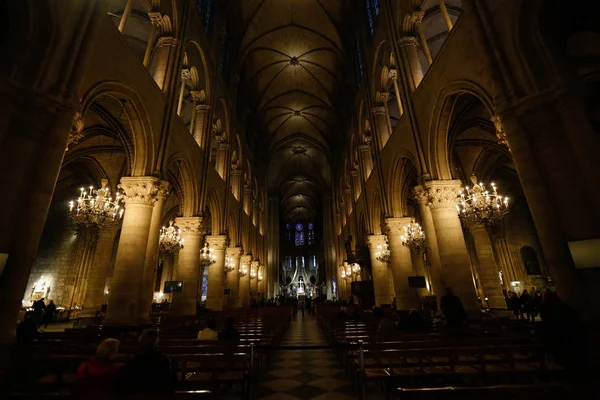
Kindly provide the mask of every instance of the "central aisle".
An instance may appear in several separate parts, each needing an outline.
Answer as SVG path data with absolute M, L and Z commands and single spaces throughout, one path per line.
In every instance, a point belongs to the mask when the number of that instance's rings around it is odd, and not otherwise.
M 297 319 L 292 322 L 281 345 L 283 347 L 293 347 L 294 349 L 281 349 L 276 353 L 267 370 L 265 376 L 261 378 L 256 399 L 279 400 L 312 399 L 319 400 L 344 400 L 357 398 L 357 388 L 351 384 L 334 355 L 332 350 L 328 348 L 319 349 L 301 348 L 307 346 L 324 346 L 328 345 L 322 332 L 313 316 L 307 315 L 303 317 L 299 311 Z

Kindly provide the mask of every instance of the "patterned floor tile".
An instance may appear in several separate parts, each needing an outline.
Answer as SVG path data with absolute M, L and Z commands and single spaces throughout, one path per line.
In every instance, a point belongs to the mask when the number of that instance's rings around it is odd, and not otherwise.
M 302 383 L 286 378 L 281 378 L 283 379 L 278 379 L 274 380 L 266 381 L 260 384 L 263 386 L 274 391 L 281 392 L 288 391 L 303 385 Z
M 348 381 L 345 381 L 333 378 L 322 378 L 314 381 L 309 382 L 308 385 L 314 386 L 329 391 L 334 390 L 341 387 L 346 385 Z
M 274 393 L 270 395 L 263 397 L 258 398 L 258 400 L 298 400 L 301 398 L 293 396 L 292 396 L 285 393 L 279 393 Z
M 303 363 L 300 361 L 284 359 L 283 361 L 278 361 L 273 363 L 274 366 L 279 367 L 288 368 L 292 368 L 300 365 Z
M 312 398 L 312 400 L 354 400 L 358 398 L 357 396 L 353 396 L 351 397 L 346 395 L 333 392 L 327 392 L 323 394 Z
M 317 387 L 308 385 L 304 385 L 291 390 L 286 392 L 287 394 L 295 396 L 301 399 L 311 399 L 322 394 L 327 392 L 327 391 Z
M 268 374 L 279 378 L 288 378 L 303 372 L 296 369 L 285 368 L 281 368 L 279 369 L 274 369 L 269 371 Z

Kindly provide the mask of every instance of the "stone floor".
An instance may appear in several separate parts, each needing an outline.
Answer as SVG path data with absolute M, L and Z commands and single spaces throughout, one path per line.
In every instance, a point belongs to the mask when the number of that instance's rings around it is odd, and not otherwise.
M 261 377 L 259 387 L 255 392 L 254 398 L 259 399 L 278 400 L 317 399 L 344 400 L 357 398 L 357 387 L 352 385 L 334 355 L 331 349 L 311 349 L 310 346 L 328 346 L 324 335 L 313 316 L 300 314 L 291 324 L 280 346 L 293 348 L 291 349 L 281 349 L 274 356 L 267 369 L 265 376 Z

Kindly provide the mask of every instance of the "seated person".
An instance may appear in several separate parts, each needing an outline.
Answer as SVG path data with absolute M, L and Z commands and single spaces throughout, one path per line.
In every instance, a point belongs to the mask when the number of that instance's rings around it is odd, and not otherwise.
M 84 398 L 106 398 L 114 394 L 117 376 L 117 371 L 121 365 L 113 361 L 118 352 L 120 344 L 118 339 L 108 338 L 101 342 L 97 349 L 94 357 L 80 365 L 77 370 L 75 384 L 73 392 L 79 397 Z
M 221 340 L 235 341 L 239 341 L 240 337 L 240 336 L 239 332 L 235 329 L 235 322 L 234 318 L 230 317 L 226 319 L 225 328 L 225 329 L 218 334 L 218 339 Z
M 118 375 L 117 384 L 119 391 L 129 393 L 168 392 L 173 390 L 175 383 L 175 376 L 171 367 L 171 360 L 160 352 L 158 350 L 158 332 L 152 328 L 143 332 L 140 336 L 138 343 L 138 350 L 134 357 L 121 368 Z
M 216 331 L 217 327 L 217 323 L 215 319 L 211 318 L 212 319 L 209 319 L 207 323 L 207 327 L 202 330 L 198 333 L 197 338 L 199 340 L 217 340 L 218 338 L 218 332 Z

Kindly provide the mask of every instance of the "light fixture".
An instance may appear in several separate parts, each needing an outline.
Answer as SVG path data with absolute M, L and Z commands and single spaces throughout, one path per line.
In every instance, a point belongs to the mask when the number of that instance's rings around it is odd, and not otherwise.
M 238 275 L 241 277 L 245 277 L 247 274 L 248 276 L 248 266 L 244 264 L 241 264 L 239 269 L 238 271 Z
M 497 221 L 503 218 L 508 212 L 509 199 L 498 194 L 495 184 L 491 183 L 491 192 L 487 190 L 483 183 L 478 183 L 475 174 L 470 177 L 474 187 L 465 186 L 459 193 L 457 209 L 460 218 L 463 223 L 468 226 L 477 223 L 482 223 L 488 230 Z
M 264 281 L 263 280 L 263 275 L 262 271 L 263 267 L 261 266 L 258 271 L 258 275 L 257 276 L 258 282 Z
M 174 221 L 171 220 L 169 223 L 169 227 L 162 227 L 160 231 L 159 242 L 159 248 L 160 252 L 167 253 L 173 253 L 183 248 L 184 239 L 181 236 L 181 232 L 180 228 L 174 225 Z
M 411 222 L 403 227 L 404 233 L 401 237 L 402 245 L 416 251 L 420 254 L 424 252 L 426 248 L 425 236 L 424 232 L 422 228 L 419 224 L 415 222 Z
M 123 199 L 117 191 L 114 200 L 111 196 L 110 189 L 107 187 L 108 183 L 108 179 L 102 179 L 102 187 L 99 189 L 95 189 L 91 185 L 88 192 L 85 188 L 81 188 L 79 197 L 75 200 L 69 201 L 69 209 L 68 213 L 69 217 L 79 224 L 88 226 L 91 225 L 103 226 L 116 225 L 121 222 L 124 210 L 122 203 Z
M 376 259 L 381 262 L 387 264 L 391 262 L 391 253 L 389 249 L 389 247 L 387 243 L 382 244 L 384 245 L 379 245 L 377 246 L 377 250 L 375 254 Z
M 340 275 L 341 279 L 347 279 L 346 272 L 344 266 L 340 266 Z
M 224 270 L 226 274 L 235 270 L 235 265 L 232 257 L 228 256 L 230 257 L 226 257 L 224 266 Z
M 257 278 L 257 273 L 256 268 L 251 267 L 250 270 L 250 280 L 252 280 L 256 278 Z
M 204 247 L 200 250 L 200 262 L 204 267 L 208 267 L 216 262 L 216 255 L 213 254 L 213 250 L 211 249 L 210 248 L 208 243 L 205 243 Z
M 357 276 L 360 274 L 361 270 L 361 266 L 357 263 L 353 263 L 351 266 L 352 275 L 353 274 Z

